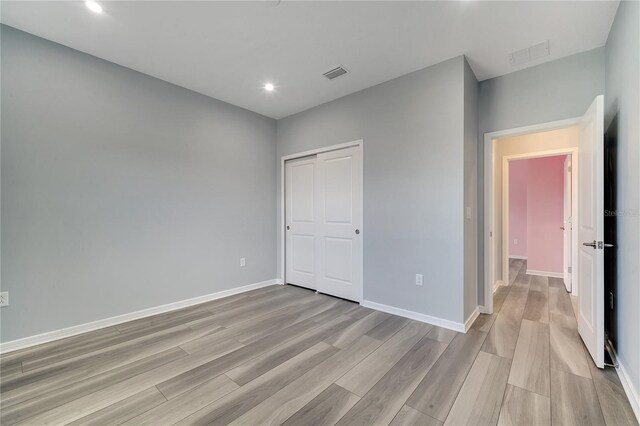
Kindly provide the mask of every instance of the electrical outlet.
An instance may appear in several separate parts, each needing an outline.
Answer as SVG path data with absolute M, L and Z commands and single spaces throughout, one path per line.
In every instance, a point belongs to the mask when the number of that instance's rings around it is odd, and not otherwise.
M 416 274 L 415 280 L 415 284 L 419 286 L 422 286 L 423 284 L 423 275 L 421 274 Z
M 513 242 L 514 245 L 517 245 L 518 243 L 518 239 L 514 239 Z
M 8 306 L 9 302 L 9 296 L 8 292 L 1 292 L 0 295 L 0 307 Z
M 242 267 L 246 266 L 246 258 L 242 257 L 244 258 L 240 258 L 240 267 Z

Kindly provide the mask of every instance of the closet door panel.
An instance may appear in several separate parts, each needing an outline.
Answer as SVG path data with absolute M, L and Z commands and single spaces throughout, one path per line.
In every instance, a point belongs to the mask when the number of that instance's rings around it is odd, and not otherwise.
M 285 204 L 286 242 L 285 248 L 286 264 L 286 279 L 287 283 L 293 284 L 315 289 L 316 285 L 315 279 L 317 262 L 316 253 L 316 164 L 316 158 L 290 161 L 285 164 L 285 193 L 286 200 Z
M 362 280 L 361 273 L 362 257 L 361 208 L 362 204 L 361 159 L 361 150 L 357 148 L 348 148 L 317 155 L 317 185 L 316 218 L 317 288 L 321 292 L 356 301 L 360 301 L 362 297 Z

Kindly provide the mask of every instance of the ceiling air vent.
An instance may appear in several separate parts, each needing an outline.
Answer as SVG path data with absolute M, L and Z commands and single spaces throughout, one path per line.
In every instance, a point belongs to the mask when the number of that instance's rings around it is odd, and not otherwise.
M 509 55 L 509 61 L 512 66 L 517 66 L 549 55 L 549 40 L 524 49 L 514 52 Z
M 327 79 L 332 80 L 349 72 L 344 68 L 341 66 L 339 66 L 335 68 L 328 71 L 323 74 Z

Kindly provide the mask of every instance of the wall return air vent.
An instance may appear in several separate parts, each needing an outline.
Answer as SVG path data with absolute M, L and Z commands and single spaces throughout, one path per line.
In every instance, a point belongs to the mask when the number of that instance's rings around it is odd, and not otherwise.
M 343 67 L 342 66 L 338 66 L 338 67 L 332 69 L 324 73 L 323 74 L 327 79 L 332 80 L 349 72 Z

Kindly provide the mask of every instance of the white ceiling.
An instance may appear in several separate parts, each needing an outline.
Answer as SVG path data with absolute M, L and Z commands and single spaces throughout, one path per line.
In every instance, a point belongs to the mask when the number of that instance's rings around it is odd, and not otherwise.
M 437 2 L 332 2 L 318 1 L 296 2 L 237 2 L 101 1 L 105 13 L 98 15 L 89 11 L 81 1 L 2 1 L 0 20 L 5 24 L 230 103 L 275 118 L 283 117 L 462 54 L 466 54 L 479 81 L 604 45 L 618 5 L 618 1 L 546 1 L 499 2 L 487 1 Z M 508 54 L 545 40 L 550 40 L 550 56 L 518 67 L 509 65 Z M 327 80 L 321 73 L 341 64 L 351 73 L 332 81 Z M 267 82 L 273 82 L 277 90 L 267 94 L 261 87 Z

